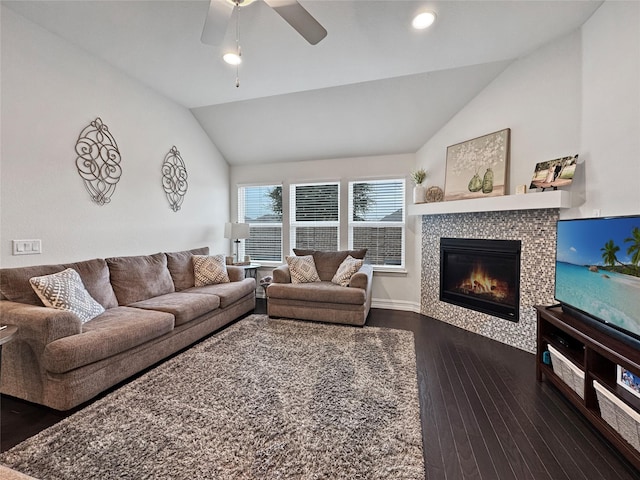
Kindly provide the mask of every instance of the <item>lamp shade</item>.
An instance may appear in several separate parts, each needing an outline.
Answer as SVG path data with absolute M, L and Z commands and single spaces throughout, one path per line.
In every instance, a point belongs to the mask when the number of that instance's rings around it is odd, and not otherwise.
M 250 225 L 247 223 L 231 223 L 227 222 L 229 223 L 225 223 L 224 236 L 225 238 L 234 239 L 242 239 L 249 238 L 250 234 Z

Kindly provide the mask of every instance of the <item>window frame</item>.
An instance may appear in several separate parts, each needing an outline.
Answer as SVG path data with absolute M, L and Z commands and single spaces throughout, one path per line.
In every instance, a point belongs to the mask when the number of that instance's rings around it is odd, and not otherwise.
M 302 182 L 290 183 L 289 188 L 289 244 L 291 250 L 298 248 L 296 245 L 296 229 L 307 227 L 335 227 L 337 232 L 336 245 L 336 251 L 340 250 L 341 240 L 341 220 L 342 216 L 341 207 L 341 181 L 319 181 L 317 182 Z M 319 185 L 337 186 L 337 220 L 326 221 L 318 220 L 308 221 L 296 220 L 296 209 L 297 187 L 314 186 L 321 186 Z
M 371 263 L 375 271 L 400 272 L 406 272 L 406 243 L 407 221 L 406 196 L 407 192 L 406 183 L 406 179 L 398 177 L 391 177 L 389 178 L 363 179 L 353 179 L 348 181 L 348 208 L 347 212 L 348 224 L 347 232 L 348 244 L 348 249 L 354 249 L 354 228 L 401 228 L 400 251 L 400 265 L 390 265 Z M 380 221 L 354 220 L 354 204 L 353 189 L 355 184 L 366 184 L 398 183 L 401 187 L 401 198 L 402 217 L 401 221 Z
M 284 193 L 283 183 L 267 183 L 265 184 L 245 184 L 237 186 L 237 221 L 241 223 L 249 223 L 250 227 L 250 239 L 255 231 L 261 228 L 280 228 L 280 256 L 278 260 L 266 260 L 259 258 L 254 258 L 252 255 L 251 261 L 257 263 L 276 266 L 281 265 L 284 261 L 284 223 L 285 209 L 283 204 L 283 213 L 280 222 L 252 222 L 246 220 L 246 204 L 244 196 L 246 189 L 257 188 L 269 188 L 280 187 Z M 246 240 L 241 243 L 238 250 L 240 259 L 246 255 Z

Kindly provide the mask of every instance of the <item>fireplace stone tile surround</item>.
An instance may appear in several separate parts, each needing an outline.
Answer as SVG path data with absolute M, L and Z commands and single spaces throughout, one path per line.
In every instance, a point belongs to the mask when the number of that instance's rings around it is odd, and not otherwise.
M 556 223 L 559 217 L 559 209 L 526 210 L 430 215 L 422 215 L 422 256 L 420 309 L 423 314 L 529 352 L 535 353 L 536 327 L 536 316 L 533 305 L 554 303 Z M 440 301 L 439 296 L 440 254 L 440 237 L 518 240 L 522 242 L 520 277 L 520 319 L 517 323 Z

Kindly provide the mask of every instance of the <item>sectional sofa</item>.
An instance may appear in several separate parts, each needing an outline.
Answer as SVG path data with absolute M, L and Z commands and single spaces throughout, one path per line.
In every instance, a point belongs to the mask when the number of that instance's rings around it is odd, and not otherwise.
M 19 326 L 16 338 L 3 346 L 0 374 L 0 392 L 59 410 L 67 410 L 79 405 L 105 390 L 178 351 L 254 309 L 256 284 L 253 278 L 244 279 L 244 269 L 227 266 L 228 282 L 196 286 L 192 256 L 209 254 L 207 247 L 188 251 L 141 256 L 98 259 L 69 264 L 0 269 L 0 323 Z M 44 306 L 29 282 L 30 278 L 61 272 L 69 268 L 77 271 L 89 295 L 104 308 L 104 312 L 84 323 L 73 313 Z

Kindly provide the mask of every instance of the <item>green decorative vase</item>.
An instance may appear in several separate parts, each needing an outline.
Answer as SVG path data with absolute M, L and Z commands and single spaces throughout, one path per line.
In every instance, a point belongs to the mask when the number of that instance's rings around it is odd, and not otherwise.
M 468 190 L 471 192 L 477 192 L 481 190 L 482 188 L 483 183 L 481 179 L 477 173 L 472 177 L 468 185 Z
M 491 168 L 488 168 L 484 175 L 484 177 L 482 183 L 482 192 L 485 194 L 491 193 L 493 190 L 493 186 L 494 174 Z

